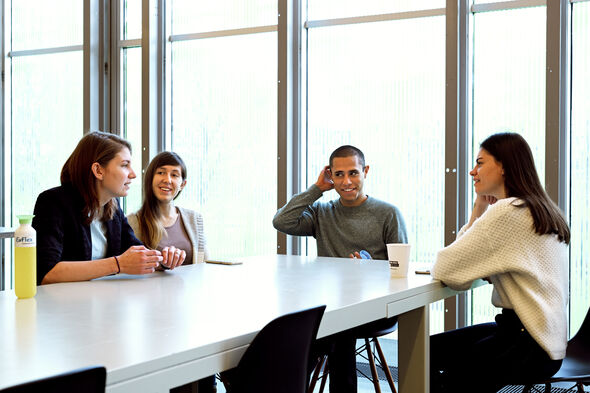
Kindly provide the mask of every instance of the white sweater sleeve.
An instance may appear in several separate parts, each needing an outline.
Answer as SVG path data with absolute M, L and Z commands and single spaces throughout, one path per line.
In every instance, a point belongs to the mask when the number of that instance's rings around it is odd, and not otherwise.
M 509 198 L 498 202 L 494 205 L 490 206 L 487 211 L 466 230 L 461 230 L 457 239 L 450 245 L 438 252 L 436 261 L 432 271 L 433 277 L 442 281 L 451 288 L 458 290 L 467 290 L 476 279 L 491 277 L 496 274 L 506 272 L 511 259 L 500 257 L 504 252 L 504 245 L 509 244 L 508 238 L 512 236 L 516 228 L 526 225 L 522 220 L 526 221 L 526 214 L 522 215 L 517 210 L 526 210 L 509 205 L 515 199 Z

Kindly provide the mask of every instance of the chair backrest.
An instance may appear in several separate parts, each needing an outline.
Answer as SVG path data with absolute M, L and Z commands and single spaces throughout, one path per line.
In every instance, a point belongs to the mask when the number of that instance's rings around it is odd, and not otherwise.
M 101 366 L 95 366 L 76 370 L 70 372 L 53 376 L 38 380 L 25 383 L 4 389 L 0 390 L 0 393 L 34 393 L 38 392 L 49 393 L 72 393 L 76 392 L 93 393 L 105 393 L 106 369 Z
M 235 379 L 232 385 L 232 392 L 247 393 L 251 392 L 264 393 L 268 392 L 281 393 L 303 393 L 307 390 L 309 353 L 311 346 L 316 337 L 320 322 L 326 306 L 320 306 L 309 309 L 285 315 L 270 322 L 258 333 L 241 359 L 236 369 Z

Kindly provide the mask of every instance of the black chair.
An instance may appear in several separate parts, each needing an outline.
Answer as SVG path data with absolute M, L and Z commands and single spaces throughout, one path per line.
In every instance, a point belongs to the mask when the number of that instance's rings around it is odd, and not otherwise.
M 70 372 L 49 377 L 38 380 L 25 383 L 0 390 L 0 393 L 35 393 L 39 392 L 48 393 L 76 393 L 80 392 L 89 393 L 105 393 L 106 369 L 100 366 L 95 366 L 76 370 Z
M 396 393 L 396 390 L 393 378 L 379 342 L 377 338 L 388 334 L 397 329 L 397 318 L 391 318 L 387 319 L 381 319 L 352 329 L 343 333 L 356 339 L 363 339 L 365 343 L 356 349 L 356 355 L 359 355 L 368 360 L 371 376 L 369 376 L 357 369 L 360 374 L 372 382 L 376 393 L 381 393 L 381 390 L 378 375 L 377 366 L 382 369 L 392 393 Z M 323 393 L 326 382 L 326 376 L 329 375 L 329 366 L 328 357 L 325 352 L 317 358 L 315 369 L 308 389 L 308 393 L 312 393 L 318 381 L 321 381 L 319 392 Z
M 315 339 L 326 306 L 321 306 L 281 316 L 267 324 L 256 336 L 242 357 L 237 367 L 221 374 L 221 378 L 225 385 L 228 393 L 304 393 L 307 388 L 308 365 L 311 345 Z
M 540 384 L 545 384 L 545 393 L 551 392 L 551 384 L 559 382 L 573 382 L 576 384 L 566 391 L 569 392 L 576 388 L 579 393 L 584 393 L 584 385 L 590 385 L 590 309 L 586 315 L 581 327 L 573 338 L 569 340 L 565 358 L 559 371 L 552 377 L 545 381 L 537 382 Z M 524 387 L 523 393 L 539 390 L 534 389 L 533 384 L 529 384 Z

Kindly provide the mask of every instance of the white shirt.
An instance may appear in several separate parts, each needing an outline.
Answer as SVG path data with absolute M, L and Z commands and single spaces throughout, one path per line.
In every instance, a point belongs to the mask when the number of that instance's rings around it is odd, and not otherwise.
M 90 227 L 91 237 L 92 251 L 92 255 L 91 259 L 93 260 L 105 258 L 107 251 L 107 247 L 106 228 L 103 222 L 96 219 L 91 222 Z

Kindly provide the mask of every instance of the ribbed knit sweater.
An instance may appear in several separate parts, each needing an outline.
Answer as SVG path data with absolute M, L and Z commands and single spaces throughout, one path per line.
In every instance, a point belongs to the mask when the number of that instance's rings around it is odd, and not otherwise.
M 567 324 L 566 313 L 568 297 L 568 248 L 566 244 L 559 241 L 556 235 L 540 235 L 535 232 L 532 218 L 529 208 L 515 207 L 521 202 L 513 197 L 499 200 L 488 208 L 484 214 L 474 222 L 470 228 L 463 227 L 454 243 L 439 251 L 431 276 L 440 280 L 453 289 L 467 290 L 475 279 L 488 278 L 493 285 L 492 302 L 494 306 L 514 310 L 529 333 L 553 360 L 564 359 L 567 343 Z

